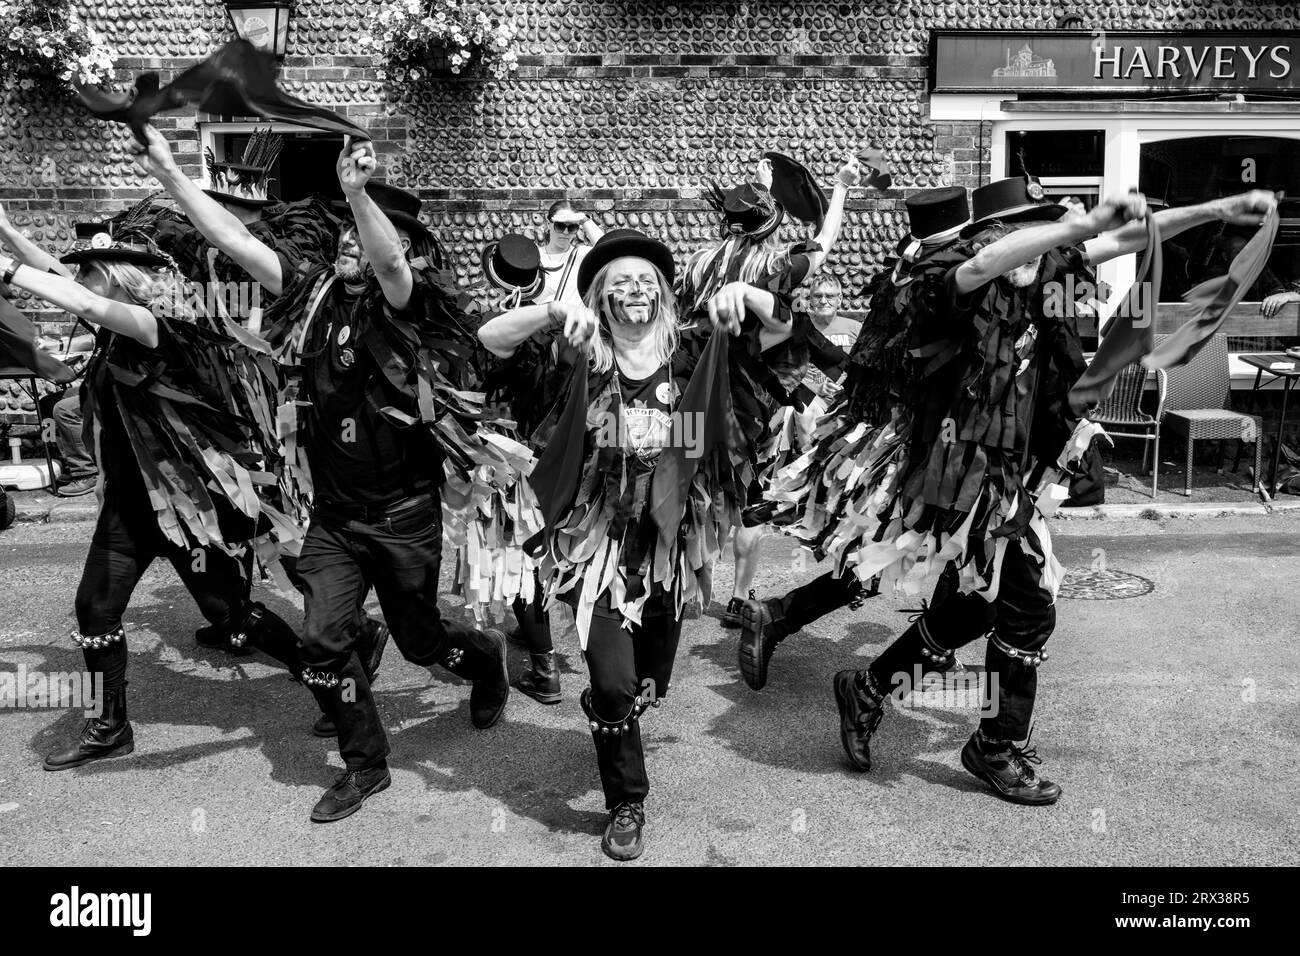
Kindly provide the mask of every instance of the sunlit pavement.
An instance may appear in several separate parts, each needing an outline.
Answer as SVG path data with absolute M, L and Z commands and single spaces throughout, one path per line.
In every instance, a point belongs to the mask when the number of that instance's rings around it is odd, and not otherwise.
M 830 676 L 842 667 L 863 666 L 906 625 L 909 601 L 889 595 L 834 614 L 780 646 L 765 691 L 749 691 L 735 669 L 735 635 L 709 616 L 687 621 L 670 699 L 644 719 L 651 779 L 645 863 L 1297 864 L 1300 780 L 1300 640 L 1300 515 L 1164 521 L 1075 521 L 1057 523 L 1059 553 L 1067 566 L 1125 571 L 1155 582 L 1150 595 L 1122 600 L 1062 599 L 1049 662 L 1042 667 L 1035 739 L 1044 773 L 1066 789 L 1055 808 L 1021 808 L 999 802 L 961 768 L 957 753 L 977 721 L 972 708 L 934 707 L 890 711 L 874 746 L 876 770 L 864 776 L 847 769 L 837 737 Z M 0 711 L 0 864 L 380 864 L 605 863 L 597 844 L 604 817 L 591 741 L 576 700 L 586 681 L 572 628 L 558 636 L 566 660 L 563 705 L 546 708 L 516 694 L 501 725 L 481 733 L 468 724 L 467 684 L 408 665 L 391 646 L 376 687 L 392 745 L 393 786 L 345 822 L 313 826 L 307 812 L 341 765 L 331 743 L 309 736 L 314 710 L 309 694 L 263 658 L 231 658 L 193 644 L 200 617 L 168 565 L 159 564 L 144 578 L 128 617 L 134 755 L 56 774 L 40 770 L 43 753 L 78 730 L 80 715 L 35 709 Z M 0 672 L 80 670 L 81 657 L 69 638 L 71 607 L 91 524 L 20 525 L 0 535 Z M 769 594 L 819 573 L 776 537 L 766 540 L 758 593 Z M 297 623 L 300 601 L 265 589 L 258 594 Z M 730 562 L 719 568 L 714 609 L 731 594 Z M 967 664 L 982 662 L 981 644 L 960 655 Z

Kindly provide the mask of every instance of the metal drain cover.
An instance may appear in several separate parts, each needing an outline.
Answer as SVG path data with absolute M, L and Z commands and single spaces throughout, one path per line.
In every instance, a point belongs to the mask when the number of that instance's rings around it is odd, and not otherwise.
M 1099 570 L 1089 567 L 1068 569 L 1059 591 L 1058 598 L 1086 600 L 1115 600 L 1139 597 L 1151 593 L 1155 587 L 1153 582 L 1135 574 L 1111 569 Z

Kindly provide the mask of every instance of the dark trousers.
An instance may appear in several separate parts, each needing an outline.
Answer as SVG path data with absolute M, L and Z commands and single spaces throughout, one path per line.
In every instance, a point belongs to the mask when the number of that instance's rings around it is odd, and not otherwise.
M 436 496 L 431 496 L 425 503 L 396 517 L 369 522 L 334 515 L 321 507 L 313 517 L 296 565 L 306 603 L 302 653 L 303 665 L 317 675 L 339 678 L 336 686 L 311 685 L 319 704 L 337 725 L 340 752 L 349 769 L 362 769 L 382 764 L 390 751 L 372 692 L 355 650 L 361 621 L 359 610 L 370 588 L 374 587 L 394 641 L 406 660 L 425 667 L 444 662 L 451 648 L 464 646 L 464 637 L 474 629 L 443 619 L 437 604 L 442 541 L 441 509 Z
M 76 596 L 75 608 L 79 631 L 86 636 L 101 636 L 118 629 L 137 583 L 156 558 L 169 560 L 209 624 L 234 628 L 242 624 L 251 610 L 249 568 L 216 547 L 187 549 L 168 542 L 157 527 L 142 487 L 137 494 L 122 491 L 109 482 Z M 260 624 L 250 632 L 250 643 L 284 664 L 296 677 L 300 672 L 296 635 L 290 626 L 269 610 L 264 610 Z M 84 650 L 88 670 L 103 672 L 108 690 L 121 685 L 126 667 L 126 640 L 102 648 Z
M 828 572 L 808 583 L 790 591 L 776 601 L 787 630 L 793 633 L 824 616 L 844 607 L 865 596 L 863 587 L 850 569 L 842 577 L 833 572 Z
M 547 653 L 553 650 L 549 613 L 543 606 L 543 590 L 539 574 L 534 571 L 535 589 L 533 604 L 527 604 L 520 598 L 516 598 L 512 605 L 512 609 L 518 623 L 524 642 L 530 653 L 537 654 Z
M 1032 653 L 1041 650 L 1055 627 L 1055 610 L 1050 593 L 1038 586 L 1038 572 L 1015 541 L 1009 544 L 1003 564 L 998 597 L 993 603 L 977 594 L 963 594 L 956 592 L 956 574 L 951 567 L 945 572 L 930 608 L 870 665 L 869 670 L 877 688 L 888 694 L 904 674 L 910 680 L 918 663 L 925 670 L 929 661 L 924 651 L 954 651 L 993 631 L 986 652 L 986 679 L 998 685 L 997 711 L 981 719 L 981 730 L 987 738 L 998 740 L 1022 740 L 1028 736 L 1036 693 L 1037 667 L 1011 656 L 998 646 L 999 641 L 1013 648 Z
M 682 622 L 655 600 L 648 601 L 641 625 L 624 630 L 622 615 L 610 606 L 606 596 L 595 607 L 584 657 L 592 684 L 584 703 L 590 720 L 599 726 L 592 728 L 606 808 L 611 810 L 621 802 L 644 802 L 649 790 L 637 710 L 666 698 L 670 684 Z M 636 708 L 637 697 L 641 697 L 644 707 Z

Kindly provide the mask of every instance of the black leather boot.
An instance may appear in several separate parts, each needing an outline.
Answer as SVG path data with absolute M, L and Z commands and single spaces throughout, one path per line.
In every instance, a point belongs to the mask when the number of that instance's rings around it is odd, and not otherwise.
M 96 760 L 127 755 L 134 751 L 133 729 L 127 719 L 126 692 L 124 685 L 104 693 L 103 712 L 100 716 L 87 719 L 77 740 L 66 748 L 48 753 L 42 766 L 48 771 L 58 771 L 74 768 Z
M 468 630 L 454 639 L 452 647 L 440 663 L 455 675 L 472 681 L 473 686 L 470 697 L 471 722 L 477 729 L 487 729 L 495 725 L 503 714 L 509 695 L 510 685 L 507 667 L 506 636 L 496 628 L 483 631 Z
M 211 649 L 222 650 L 237 656 L 246 656 L 252 653 L 252 648 L 246 645 L 237 646 L 232 643 L 232 632 L 229 625 L 214 624 L 195 630 L 195 640 L 200 646 Z
M 741 632 L 738 647 L 738 663 L 742 678 L 752 690 L 761 690 L 767 682 L 768 666 L 776 646 L 792 632 L 785 622 L 784 610 L 780 601 L 751 599 L 743 603 L 740 610 Z
M 978 730 L 961 750 L 961 763 L 971 773 L 988 784 L 997 795 L 1010 802 L 1023 805 L 1052 805 L 1061 797 L 1062 787 L 1038 776 L 1033 768 L 1042 762 L 1026 738 L 1024 747 L 1018 746 L 1012 741 L 987 740 Z
M 561 700 L 559 670 L 554 651 L 542 653 L 529 653 L 531 668 L 520 676 L 512 686 L 541 703 L 549 705 L 558 704 Z
M 871 770 L 870 741 L 884 715 L 884 695 L 877 687 L 869 671 L 842 670 L 836 674 L 832 683 L 841 719 L 840 730 L 841 742 L 852 766 L 863 773 Z

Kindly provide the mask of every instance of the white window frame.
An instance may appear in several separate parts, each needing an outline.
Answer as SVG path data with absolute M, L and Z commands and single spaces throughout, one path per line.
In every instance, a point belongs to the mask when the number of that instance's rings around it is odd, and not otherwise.
M 252 121 L 223 122 L 219 121 L 203 122 L 198 123 L 202 188 L 212 188 L 206 162 L 202 158 L 210 148 L 218 161 L 226 161 L 230 159 L 217 149 L 218 137 L 234 134 L 249 134 L 255 130 L 269 128 L 276 133 L 290 134 L 309 133 L 315 138 L 325 139 L 330 135 L 314 128 L 282 122 Z

